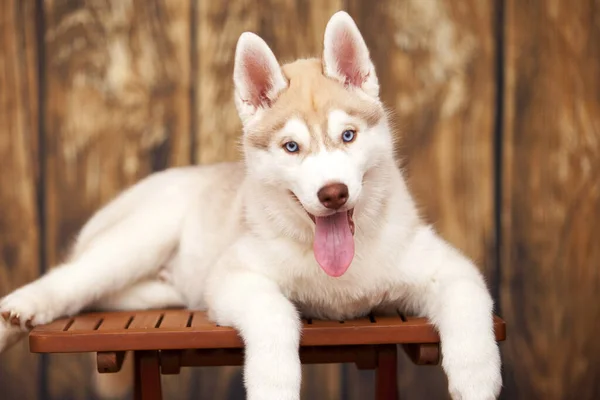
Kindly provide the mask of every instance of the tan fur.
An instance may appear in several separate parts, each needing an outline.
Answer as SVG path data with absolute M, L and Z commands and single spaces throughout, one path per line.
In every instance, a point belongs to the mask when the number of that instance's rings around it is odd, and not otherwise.
M 262 118 L 259 124 L 247 132 L 245 138 L 247 145 L 263 149 L 268 148 L 274 139 L 274 133 L 280 130 L 290 118 L 297 117 L 304 121 L 309 129 L 312 140 L 308 153 L 313 152 L 323 145 L 328 149 L 346 146 L 346 143 L 333 141 L 327 133 L 327 118 L 330 111 L 338 109 L 364 120 L 370 126 L 376 125 L 384 116 L 384 111 L 379 102 L 369 99 L 365 96 L 359 97 L 352 93 L 353 89 L 345 87 L 335 80 L 327 77 L 323 74 L 323 67 L 320 59 L 301 59 L 282 67 L 284 75 L 288 81 L 289 86 L 279 94 L 268 113 Z

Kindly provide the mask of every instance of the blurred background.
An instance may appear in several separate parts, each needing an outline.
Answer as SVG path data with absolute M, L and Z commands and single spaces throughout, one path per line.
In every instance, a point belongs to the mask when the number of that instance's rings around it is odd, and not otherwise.
M 236 145 L 241 130 L 232 99 L 232 71 L 235 42 L 242 31 L 255 31 L 267 41 L 282 62 L 320 54 L 325 23 L 336 10 L 345 9 L 354 17 L 370 49 L 382 88 L 382 98 L 389 108 L 400 138 L 397 151 L 424 216 L 451 242 L 479 263 L 508 328 L 508 340 L 502 344 L 505 385 L 503 399 L 600 399 L 600 143 L 600 0 L 364 0 L 0 0 L 0 296 L 37 277 L 62 258 L 80 227 L 94 211 L 121 190 L 150 173 L 172 166 L 240 159 Z M 89 357 L 71 355 L 31 356 L 26 341 L 0 356 L 0 399 L 91 399 Z M 239 368 L 198 368 L 164 378 L 165 399 L 243 399 L 243 387 Z M 373 372 L 358 371 L 351 365 L 306 366 L 303 399 L 372 399 Z M 439 367 L 414 367 L 405 357 L 400 360 L 400 392 L 403 399 L 447 399 L 445 377 Z

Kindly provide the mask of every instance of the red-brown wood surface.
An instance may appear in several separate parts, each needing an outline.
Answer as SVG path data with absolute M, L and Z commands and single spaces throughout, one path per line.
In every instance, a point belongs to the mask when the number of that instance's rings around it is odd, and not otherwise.
M 141 351 L 135 353 L 134 368 L 134 400 L 162 400 L 162 390 L 160 373 L 159 356 L 157 351 Z
M 243 348 L 227 348 L 225 349 L 200 349 L 164 350 L 160 351 L 161 374 L 179 374 L 181 367 L 230 366 L 243 366 L 244 357 Z M 301 347 L 299 353 L 302 364 L 328 364 L 355 363 L 362 369 L 374 369 L 377 365 L 377 351 L 379 346 L 373 345 L 348 345 L 346 346 L 307 346 Z M 123 352 L 104 352 L 107 356 L 98 360 L 99 370 L 114 370 L 120 356 Z
M 376 400 L 398 400 L 397 368 L 397 350 L 396 346 L 382 346 L 378 351 L 378 364 L 376 370 Z
M 147 350 L 233 348 L 243 348 L 243 342 L 233 328 L 217 326 L 210 322 L 204 312 L 193 312 L 185 310 L 153 310 L 139 312 L 92 313 L 59 320 L 47 325 L 36 327 L 30 335 L 30 348 L 32 352 L 45 353 L 58 353 L 104 351 Z M 301 345 L 306 346 L 361 345 L 372 344 L 421 343 L 439 343 L 439 337 L 433 326 L 424 318 L 405 318 L 387 316 L 358 319 L 341 322 L 312 320 L 305 321 L 303 331 Z M 497 317 L 495 323 L 498 340 L 504 340 L 505 336 L 504 322 Z

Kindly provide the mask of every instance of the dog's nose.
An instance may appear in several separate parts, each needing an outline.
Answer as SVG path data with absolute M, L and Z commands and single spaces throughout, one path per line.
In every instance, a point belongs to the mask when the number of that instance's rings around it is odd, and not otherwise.
M 343 206 L 347 202 L 348 198 L 348 188 L 345 184 L 339 183 L 333 183 L 325 186 L 320 189 L 317 194 L 320 201 L 327 208 L 336 210 Z

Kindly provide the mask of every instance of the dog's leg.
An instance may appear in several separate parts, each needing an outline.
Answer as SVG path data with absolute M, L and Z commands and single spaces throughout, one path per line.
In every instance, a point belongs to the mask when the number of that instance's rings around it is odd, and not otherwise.
M 482 276 L 472 263 L 438 236 L 429 228 L 421 228 L 416 235 L 402 263 L 403 272 L 413 278 L 412 292 L 407 300 L 432 321 L 439 331 L 442 351 L 442 365 L 448 377 L 450 394 L 454 400 L 493 400 L 497 397 L 501 388 L 501 361 L 493 330 L 493 303 Z
M 182 307 L 186 305 L 183 296 L 174 286 L 169 283 L 157 280 L 148 280 L 136 283 L 132 286 L 121 291 L 102 298 L 92 304 L 91 308 L 106 311 L 135 310 L 156 309 Z
M 299 358 L 300 322 L 299 315 L 295 307 L 280 291 L 276 283 L 261 275 L 237 270 L 239 271 L 222 273 L 218 279 L 212 279 L 207 290 L 207 297 L 211 318 L 221 325 L 235 327 L 245 342 L 245 354 L 244 377 L 248 400 L 298 400 L 300 395 L 301 367 Z
M 23 331 L 38 324 L 45 324 L 61 316 L 75 314 L 101 298 L 120 291 L 138 281 L 158 274 L 159 269 L 172 254 L 176 246 L 183 214 L 166 207 L 147 207 L 135 211 L 125 219 L 108 228 L 82 248 L 75 248 L 75 257 L 69 262 L 51 271 L 37 280 L 17 290 L 0 301 L 0 313 L 7 324 L 20 326 Z

